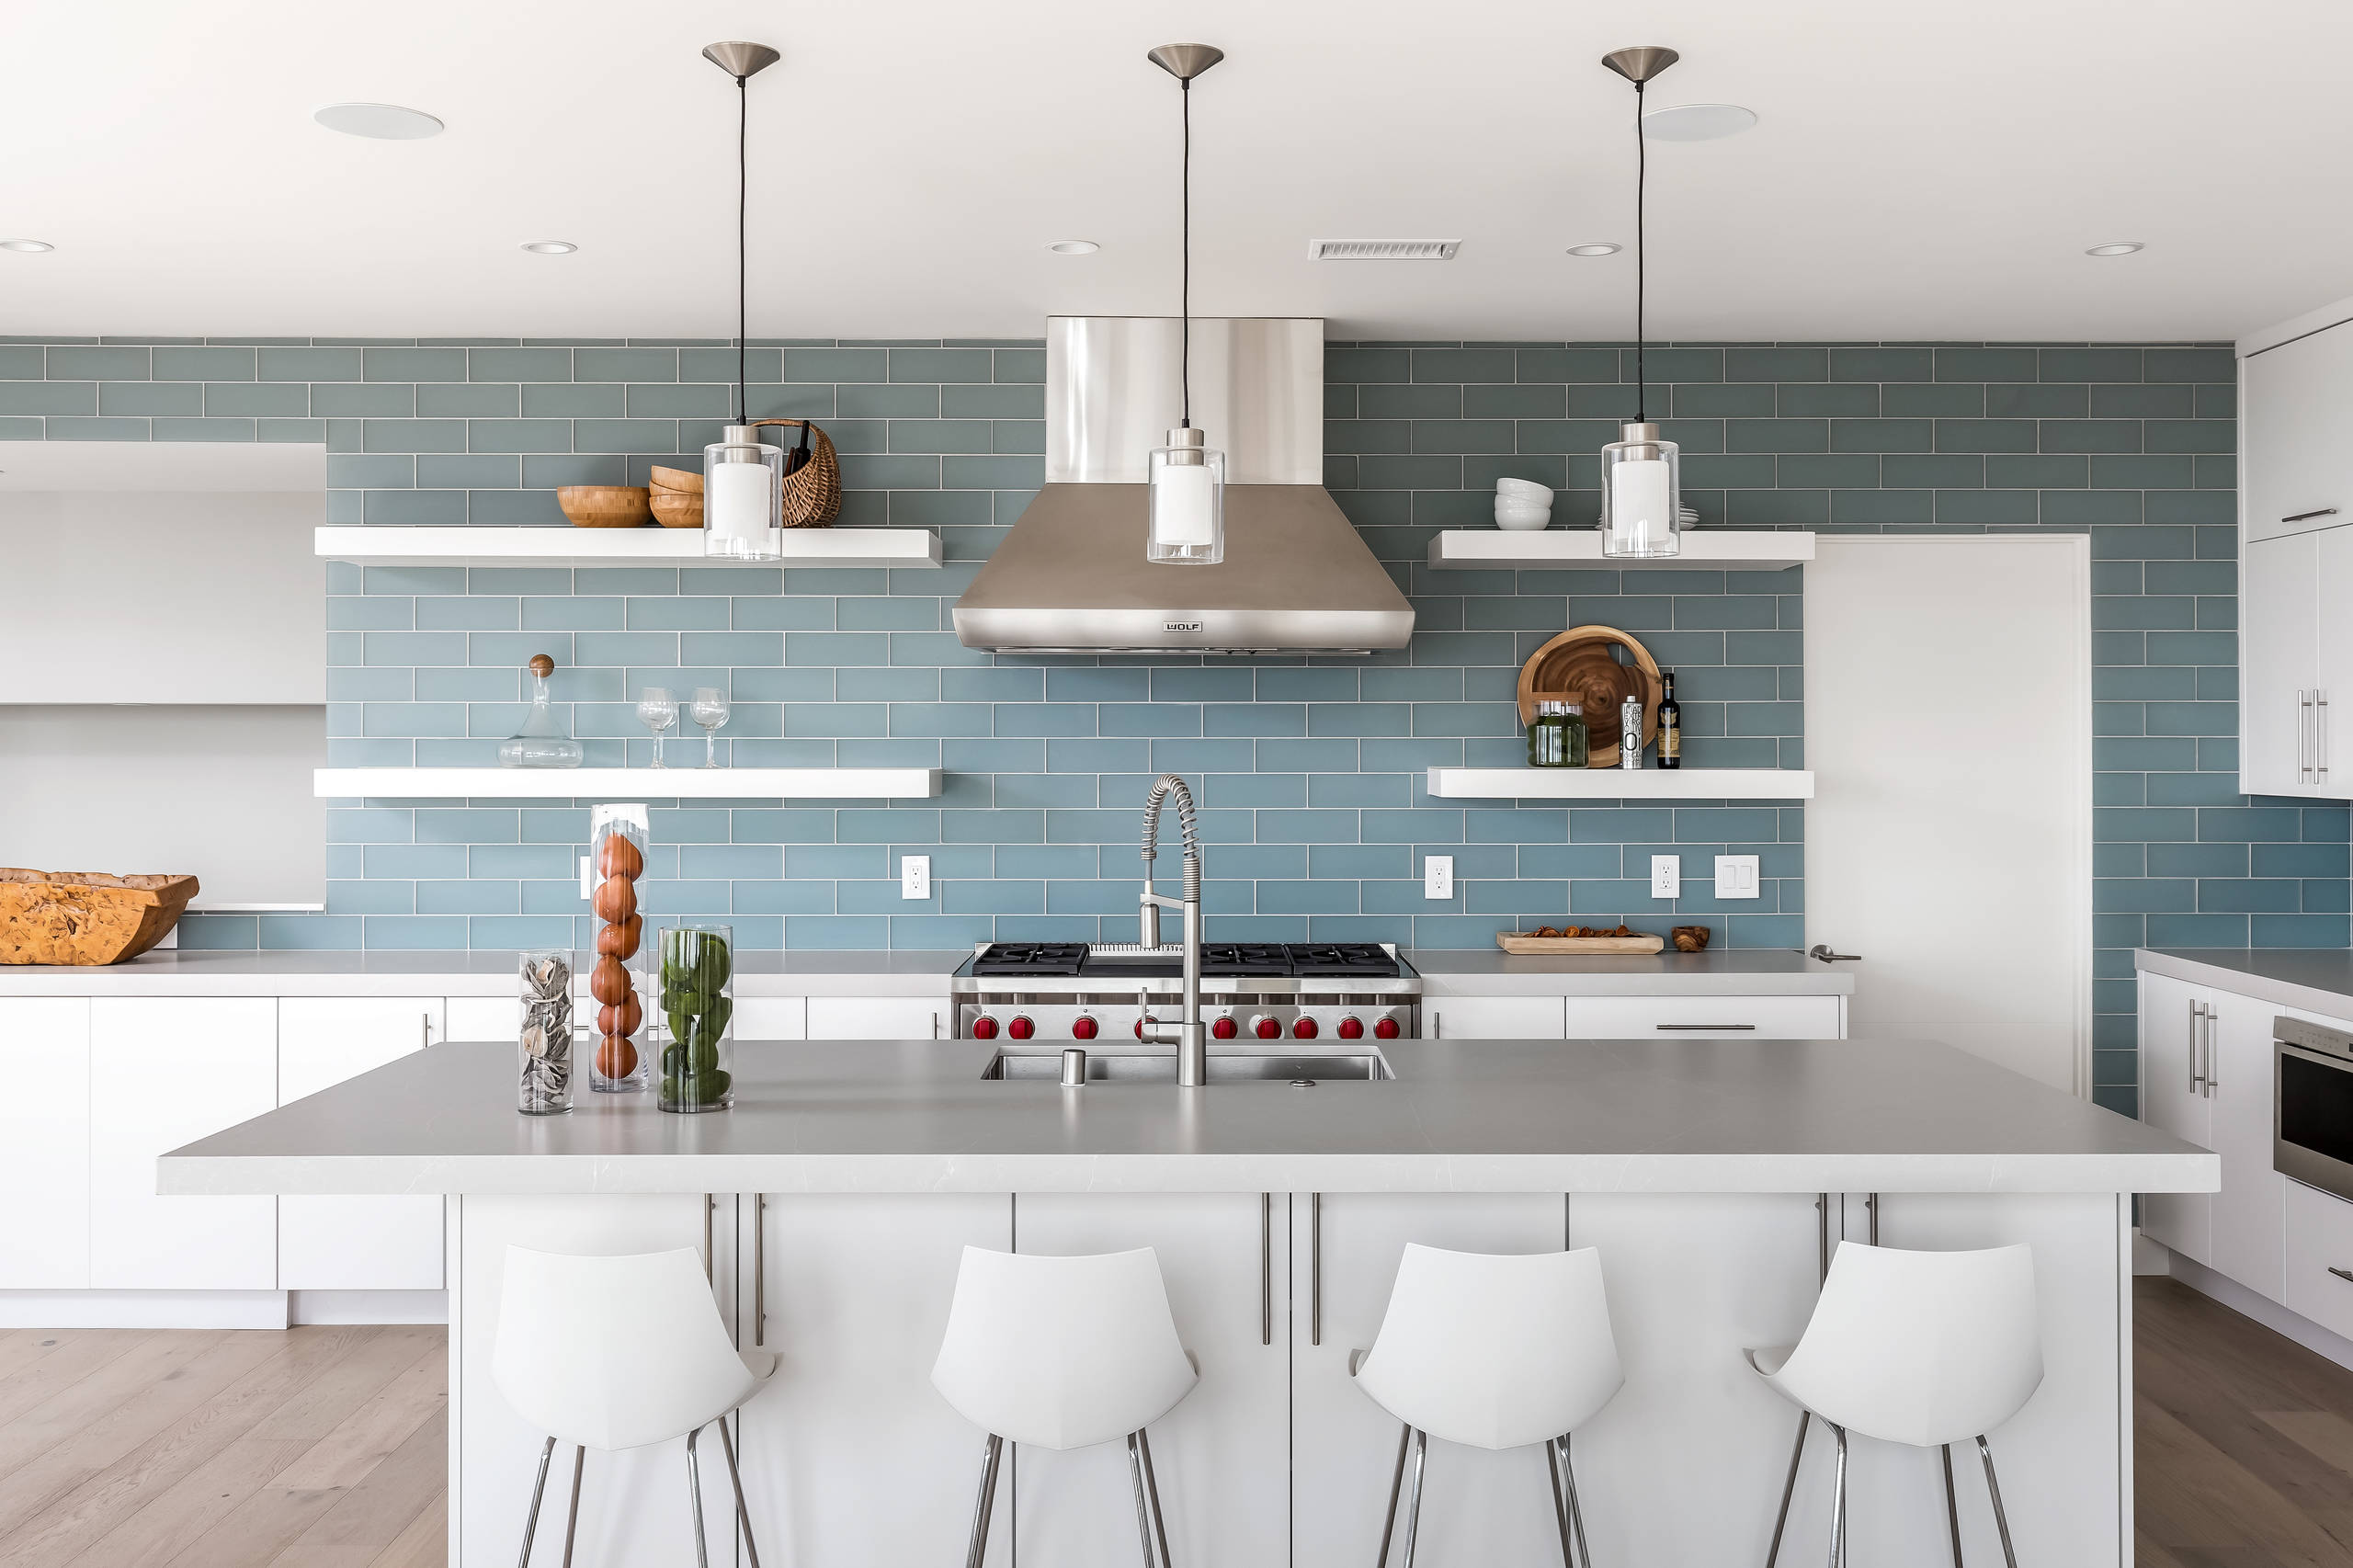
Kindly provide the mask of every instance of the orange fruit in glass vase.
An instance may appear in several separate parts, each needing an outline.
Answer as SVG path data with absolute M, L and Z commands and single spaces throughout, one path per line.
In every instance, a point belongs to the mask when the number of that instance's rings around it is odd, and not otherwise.
M 608 1079 L 625 1078 L 636 1069 L 639 1055 L 631 1040 L 619 1035 L 608 1034 L 601 1040 L 596 1054 L 595 1063 L 597 1073 Z
M 597 870 L 600 877 L 633 880 L 642 873 L 643 867 L 642 853 L 632 840 L 622 834 L 615 833 L 607 837 L 599 851 Z
M 602 922 L 616 925 L 628 922 L 637 912 L 637 903 L 633 884 L 628 877 L 611 876 L 597 885 L 592 903 L 594 913 Z
M 596 939 L 596 950 L 601 956 L 616 958 L 624 961 L 635 956 L 640 945 L 642 931 L 642 915 L 632 915 L 623 922 L 599 926 Z
M 636 995 L 629 994 L 620 1004 L 600 1007 L 598 1018 L 599 1032 L 608 1037 L 631 1037 L 638 1031 L 642 1020 L 642 1006 Z
M 628 971 L 619 958 L 609 957 L 600 958 L 592 972 L 590 990 L 593 998 L 606 1006 L 615 1006 L 632 995 L 632 990 Z

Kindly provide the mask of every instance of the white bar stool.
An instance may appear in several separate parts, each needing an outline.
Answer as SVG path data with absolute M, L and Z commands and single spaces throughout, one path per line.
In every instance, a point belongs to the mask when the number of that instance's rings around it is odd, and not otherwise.
M 491 1373 L 503 1397 L 525 1419 L 547 1433 L 525 1528 L 520 1562 L 528 1567 L 552 1453 L 559 1439 L 576 1447 L 563 1562 L 572 1561 L 585 1449 L 608 1452 L 685 1437 L 698 1562 L 709 1567 L 696 1442 L 702 1428 L 717 1419 L 751 1566 L 759 1565 L 731 1437 L 722 1417 L 746 1402 L 775 1369 L 775 1356 L 737 1350 L 730 1341 L 696 1249 L 608 1256 L 557 1255 L 508 1246 Z
M 1376 1342 L 1354 1370 L 1359 1388 L 1404 1424 L 1376 1568 L 1388 1563 L 1409 1447 L 1413 1449 L 1413 1480 L 1404 1542 L 1404 1564 L 1413 1568 L 1428 1437 L 1493 1450 L 1544 1442 L 1564 1568 L 1590 1567 L 1567 1437 L 1608 1403 L 1623 1383 L 1597 1250 L 1505 1256 L 1453 1252 L 1408 1244 Z
M 1946 1508 L 1954 1564 L 1961 1568 L 1961 1550 L 1953 1483 L 1951 1444 L 1974 1437 L 2007 1567 L 2018 1565 L 1986 1435 L 2016 1415 L 2038 1389 L 2043 1375 L 2031 1249 L 2023 1244 L 1978 1251 L 1934 1252 L 1899 1250 L 1847 1242 L 1837 1250 L 1809 1323 L 1797 1346 L 1745 1352 L 1756 1371 L 1802 1412 L 1767 1568 L 1778 1559 L 1810 1419 L 1820 1416 L 1835 1434 L 1836 1451 L 1831 1568 L 1846 1565 L 1847 1436 L 1850 1430 L 1881 1440 L 1941 1450 Z
M 951 1406 L 987 1433 L 967 1568 L 982 1568 L 1004 1441 L 1061 1450 L 1126 1438 L 1145 1568 L 1165 1568 L 1170 1561 L 1145 1427 L 1182 1401 L 1199 1380 L 1197 1367 L 1179 1342 L 1155 1255 L 1151 1248 L 1097 1256 L 1061 1256 L 1008 1254 L 968 1246 L 964 1250 L 948 1325 L 931 1381 Z

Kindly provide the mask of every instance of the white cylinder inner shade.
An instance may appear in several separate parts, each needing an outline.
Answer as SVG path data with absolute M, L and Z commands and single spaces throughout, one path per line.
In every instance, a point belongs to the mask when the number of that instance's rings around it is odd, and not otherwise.
M 770 523 L 772 472 L 763 462 L 728 462 L 712 465 L 706 475 L 705 520 L 707 528 L 715 535 L 747 540 L 763 540 Z

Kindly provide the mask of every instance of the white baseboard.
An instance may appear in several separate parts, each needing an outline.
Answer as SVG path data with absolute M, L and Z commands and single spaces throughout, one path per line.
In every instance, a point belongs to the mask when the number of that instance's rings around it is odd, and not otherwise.
M 290 1292 L 290 1317 L 297 1324 L 447 1324 L 448 1318 L 447 1293 L 440 1290 L 298 1290 Z
M 51 1290 L 0 1290 L 0 1328 L 85 1328 L 283 1329 L 289 1326 L 289 1293 L 279 1291 Z
M 2342 1367 L 2353 1369 L 2353 1342 L 2213 1270 L 2180 1256 L 2169 1253 L 2171 1276 L 2212 1299 Z

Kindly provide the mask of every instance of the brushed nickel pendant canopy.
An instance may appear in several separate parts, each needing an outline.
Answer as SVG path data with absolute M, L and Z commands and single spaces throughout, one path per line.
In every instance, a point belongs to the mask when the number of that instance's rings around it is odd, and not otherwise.
M 1677 62 L 1679 55 L 1676 50 L 1662 46 L 1641 46 L 1612 51 L 1601 59 L 1604 65 L 1638 85 L 1646 83 Z
M 738 40 L 714 42 L 705 47 L 701 55 L 741 82 L 780 60 L 780 51 L 765 44 Z
M 1148 58 L 1181 82 L 1188 83 L 1212 67 L 1224 58 L 1224 51 L 1213 46 L 1197 43 L 1175 43 L 1156 47 L 1149 51 Z

